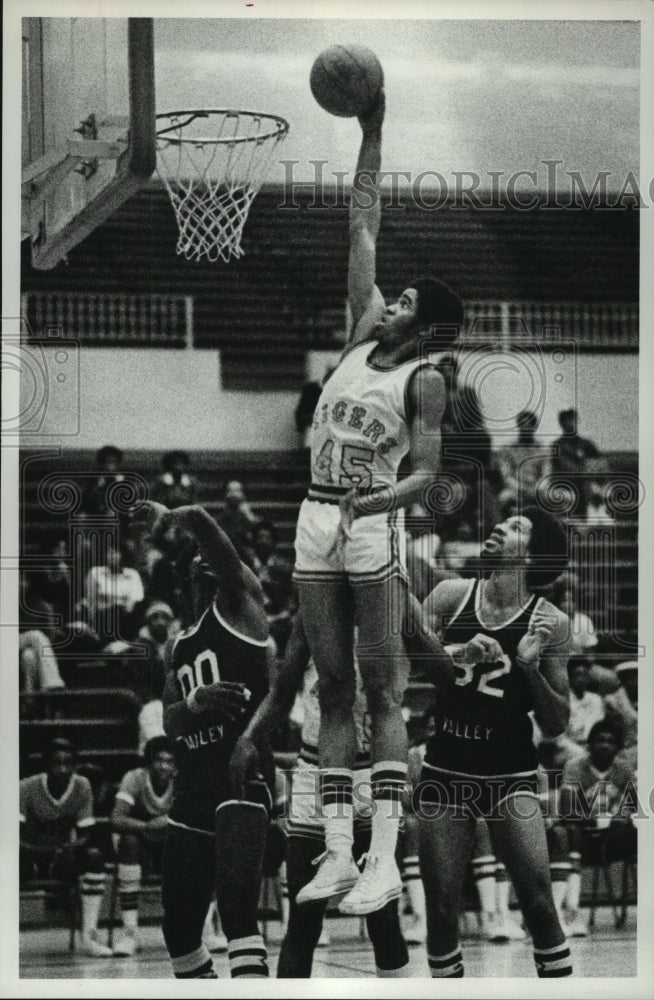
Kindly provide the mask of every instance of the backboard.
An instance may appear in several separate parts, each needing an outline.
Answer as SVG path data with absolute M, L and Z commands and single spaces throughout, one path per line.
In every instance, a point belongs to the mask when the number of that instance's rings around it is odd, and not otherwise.
M 58 18 L 23 18 L 22 131 L 22 236 L 32 241 L 32 266 L 41 269 L 53 268 L 75 246 L 148 181 L 156 166 L 153 36 L 152 18 Z

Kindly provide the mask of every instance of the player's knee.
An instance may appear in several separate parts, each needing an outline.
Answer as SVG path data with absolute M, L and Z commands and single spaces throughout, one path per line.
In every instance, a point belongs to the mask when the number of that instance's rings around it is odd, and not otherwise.
M 393 677 L 389 677 L 387 671 L 382 669 L 377 671 L 373 669 L 366 672 L 364 676 L 364 685 L 369 712 L 373 714 L 387 713 L 401 709 L 404 691 L 402 687 Z
M 139 863 L 141 852 L 141 843 L 138 837 L 132 834 L 123 834 L 120 839 L 118 847 L 117 856 L 119 862 L 125 864 L 135 864 Z
M 318 692 L 321 715 L 341 711 L 351 713 L 354 703 L 356 690 L 354 672 L 351 677 L 344 678 L 336 672 L 327 671 L 320 675 Z

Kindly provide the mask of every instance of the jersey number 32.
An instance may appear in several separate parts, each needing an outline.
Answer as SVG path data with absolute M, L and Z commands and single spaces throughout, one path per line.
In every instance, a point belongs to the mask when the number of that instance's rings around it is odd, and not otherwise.
M 454 679 L 456 685 L 463 686 L 471 684 L 477 675 L 477 691 L 492 697 L 500 698 L 504 697 L 504 688 L 494 683 L 511 671 L 511 659 L 504 653 L 501 659 L 492 664 L 456 664 L 456 670 L 462 673 Z M 480 668 L 491 667 L 479 673 Z

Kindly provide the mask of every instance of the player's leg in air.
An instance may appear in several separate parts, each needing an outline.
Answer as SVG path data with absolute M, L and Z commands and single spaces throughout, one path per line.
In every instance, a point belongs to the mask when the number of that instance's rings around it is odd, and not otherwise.
M 357 739 L 353 711 L 356 687 L 353 651 L 354 622 L 351 592 L 344 575 L 325 583 L 299 582 L 302 621 L 319 675 L 320 729 L 319 738 L 320 792 L 324 822 L 326 855 L 313 878 L 299 895 L 298 903 L 303 904 L 346 892 L 357 882 L 359 872 L 352 858 L 353 832 L 353 769 L 357 747 Z

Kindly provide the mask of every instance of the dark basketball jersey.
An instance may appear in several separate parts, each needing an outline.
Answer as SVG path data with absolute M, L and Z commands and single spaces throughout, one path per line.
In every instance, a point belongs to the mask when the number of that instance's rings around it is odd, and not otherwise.
M 172 668 L 185 699 L 194 689 L 220 681 L 238 682 L 245 685 L 252 694 L 246 709 L 235 723 L 211 721 L 211 712 L 197 714 L 197 727 L 176 739 L 176 759 L 177 771 L 174 781 L 173 803 L 170 814 L 171 821 L 213 832 L 215 807 L 231 795 L 228 772 L 228 764 L 236 741 L 267 692 L 267 641 L 260 641 L 241 634 L 221 617 L 214 603 L 206 609 L 199 622 L 178 636 L 172 651 Z
M 465 643 L 480 633 L 496 639 L 502 648 L 504 656 L 496 662 L 463 666 L 457 664 L 455 684 L 444 691 L 438 703 L 439 713 L 436 732 L 428 744 L 424 762 L 442 769 L 483 776 L 531 773 L 537 766 L 536 751 L 533 742 L 533 726 L 528 714 L 532 707 L 526 679 L 515 661 L 518 644 L 527 631 L 534 610 L 540 599 L 534 595 L 523 609 L 502 625 L 489 627 L 481 623 L 479 616 L 480 581 L 471 581 L 469 589 L 460 607 L 445 625 L 443 637 L 445 644 Z

